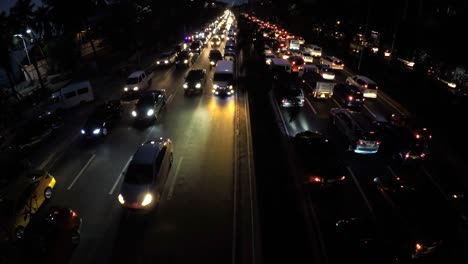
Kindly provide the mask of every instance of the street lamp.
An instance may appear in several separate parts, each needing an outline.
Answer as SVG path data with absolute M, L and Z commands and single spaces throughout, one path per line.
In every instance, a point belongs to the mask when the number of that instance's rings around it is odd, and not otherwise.
M 26 44 L 26 43 L 22 34 L 15 34 L 14 37 L 18 37 L 21 38 L 23 43 L 25 52 L 27 56 L 29 64 L 30 65 L 32 64 L 29 56 L 28 50 Z

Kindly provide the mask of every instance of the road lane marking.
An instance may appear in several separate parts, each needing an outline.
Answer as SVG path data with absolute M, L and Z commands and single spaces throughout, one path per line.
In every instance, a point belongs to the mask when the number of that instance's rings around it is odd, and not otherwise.
M 335 98 L 333 98 L 333 102 L 340 108 L 342 108 L 340 104 L 337 102 Z
M 430 174 L 424 166 L 422 166 L 422 169 L 423 171 L 429 179 L 434 186 L 447 201 L 450 200 L 448 196 L 447 196 L 445 192 L 442 188 L 437 182 L 434 177 Z
M 94 153 L 85 165 L 79 172 L 75 177 L 74 179 L 68 187 L 67 190 L 70 190 L 73 186 L 74 184 L 83 173 L 88 167 L 94 159 L 96 157 L 96 153 L 95 155 Z
M 316 116 L 317 114 L 317 112 L 313 106 L 307 98 L 305 98 L 305 99 L 307 103 L 314 113 Z
M 121 172 L 112 187 L 108 194 L 111 195 L 112 195 L 115 189 L 120 181 L 121 177 L 123 176 L 133 157 L 133 155 L 131 156 L 130 157 L 121 171 Z
M 270 98 L 279 115 L 285 129 L 287 135 L 290 137 L 290 134 L 286 125 L 285 119 L 284 118 L 279 107 L 276 103 L 274 99 L 273 101 L 272 95 L 270 93 Z
M 171 94 L 170 94 L 166 102 L 166 104 L 169 104 L 173 97 L 174 93 L 173 93 Z
M 81 134 L 76 133 L 71 139 L 71 140 L 58 147 L 55 152 L 51 153 L 40 165 L 39 168 L 44 169 L 48 165 L 49 169 L 54 165 L 56 161 L 60 158 L 65 151 L 61 151 L 63 148 L 63 150 L 68 148 L 67 147 L 73 143 L 80 135 Z M 63 152 L 61 153 L 59 155 L 59 152 Z
M 149 131 L 147 136 L 146 137 L 144 142 L 141 143 L 144 144 L 149 141 L 149 140 L 154 129 L 154 127 L 153 125 L 150 129 L 150 131 Z
M 358 181 L 355 175 L 349 166 L 346 166 L 346 167 L 352 178 L 361 195 L 365 202 L 369 210 L 372 214 L 373 216 L 374 212 L 372 206 L 361 186 Z
M 181 157 L 178 162 L 174 176 L 173 181 L 171 183 L 168 194 L 167 200 L 171 200 L 172 198 L 174 189 L 178 174 L 180 170 L 182 162 L 184 158 L 185 157 Z
M 390 166 L 389 164 L 387 167 L 388 171 L 389 170 L 393 177 L 397 178 L 398 177 L 396 173 L 394 171 Z
M 252 258 L 252 263 L 255 264 L 256 262 L 256 258 L 255 235 L 256 231 L 255 228 L 255 215 L 254 208 L 258 208 L 255 205 L 254 198 L 256 194 L 253 187 L 254 183 L 252 173 L 254 167 L 253 167 L 251 163 L 253 158 L 251 136 L 250 120 L 249 111 L 250 113 L 249 106 L 248 93 L 245 93 L 245 97 L 244 102 L 245 106 L 244 108 L 246 112 L 245 114 L 245 118 L 247 134 L 247 155 L 249 183 L 250 199 L 251 228 Z
M 366 110 L 375 118 L 378 116 L 370 110 L 366 105 L 363 105 Z

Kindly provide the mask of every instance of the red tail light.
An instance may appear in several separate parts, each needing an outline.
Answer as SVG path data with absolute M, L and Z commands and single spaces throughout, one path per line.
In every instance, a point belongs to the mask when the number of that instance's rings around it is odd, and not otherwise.
M 348 100 L 351 101 L 354 99 L 353 96 L 348 96 Z
M 365 144 L 364 141 L 360 140 L 358 142 L 359 145 L 364 145 Z
M 416 139 L 420 139 L 422 137 L 418 134 L 416 134 Z
M 347 178 L 343 175 L 340 179 L 341 180 L 345 180 Z
M 363 87 L 366 88 L 369 86 L 366 84 L 364 84 Z
M 405 154 L 405 157 L 406 159 L 410 157 L 410 153 L 409 152 Z
M 292 64 L 295 65 L 295 61 L 293 61 Z

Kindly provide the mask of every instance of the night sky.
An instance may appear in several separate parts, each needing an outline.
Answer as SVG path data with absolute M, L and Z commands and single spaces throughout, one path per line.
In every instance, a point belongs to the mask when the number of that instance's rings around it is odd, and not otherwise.
M 0 12 L 4 12 L 2 11 L 8 12 L 10 8 L 11 7 L 13 6 L 16 1 L 17 0 L 0 0 Z M 40 4 L 43 1 L 39 0 L 32 0 L 32 1 L 36 6 Z

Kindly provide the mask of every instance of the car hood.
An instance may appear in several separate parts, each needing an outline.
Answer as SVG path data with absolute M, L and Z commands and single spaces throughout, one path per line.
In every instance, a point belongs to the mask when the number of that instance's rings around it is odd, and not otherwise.
M 143 200 L 145 196 L 150 190 L 150 184 L 133 184 L 125 183 L 125 181 L 122 185 L 120 194 L 122 195 L 126 203 L 141 203 Z
M 102 127 L 103 121 L 104 120 L 99 119 L 91 119 L 87 121 L 83 127 L 84 130 L 91 130 Z

